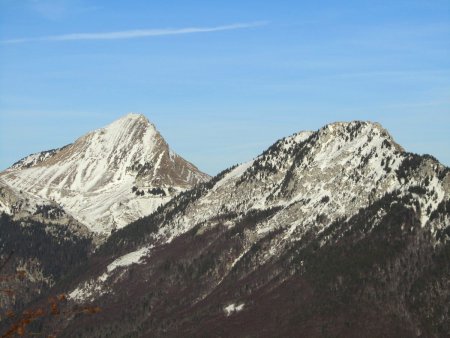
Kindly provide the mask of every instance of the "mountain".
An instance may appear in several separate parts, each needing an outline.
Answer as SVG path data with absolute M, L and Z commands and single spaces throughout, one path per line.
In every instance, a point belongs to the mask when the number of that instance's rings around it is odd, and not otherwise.
M 64 147 L 27 156 L 0 174 L 0 267 L 0 308 L 21 311 L 26 304 L 45 294 L 70 271 L 85 262 L 99 244 L 117 228 L 148 214 L 180 192 L 193 187 L 198 183 L 208 180 L 209 176 L 200 172 L 196 167 L 173 152 L 157 130 L 143 115 L 129 114 L 103 128 L 93 131 Z
M 111 231 L 150 213 L 179 193 L 209 179 L 209 176 L 199 171 L 196 167 L 173 152 L 161 135 L 145 116 L 138 114 L 128 114 L 107 126 L 84 135 L 71 144 L 57 149 L 42 152 L 25 157 L 0 174 L 0 210 L 19 217 L 39 213 L 38 206 L 61 210 L 96 234 L 109 235 Z
M 52 293 L 68 293 L 67 307 L 81 308 L 88 306 L 100 307 L 102 311 L 91 316 L 75 315 L 58 319 L 44 318 L 33 324 L 44 332 L 59 332 L 65 337 L 208 337 L 212 336 L 229 337 L 330 337 L 444 337 L 450 334 L 450 170 L 428 155 L 421 156 L 405 152 L 379 124 L 357 121 L 330 124 L 314 132 L 301 132 L 278 141 L 254 160 L 228 169 L 210 180 L 179 194 L 152 214 L 114 232 L 89 260 L 56 285 Z

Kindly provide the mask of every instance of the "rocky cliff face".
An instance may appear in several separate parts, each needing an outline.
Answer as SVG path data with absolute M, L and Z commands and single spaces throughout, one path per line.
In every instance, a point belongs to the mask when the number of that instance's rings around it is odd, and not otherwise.
M 278 141 L 254 160 L 226 170 L 209 181 L 178 195 L 150 216 L 136 221 L 114 233 L 89 261 L 68 280 L 56 286 L 53 292 L 67 292 L 72 305 L 95 304 L 103 308 L 97 316 L 66 319 L 57 325 L 65 336 L 252 336 L 325 336 L 358 337 L 363 333 L 368 336 L 444 336 L 450 334 L 449 318 L 450 290 L 450 170 L 431 157 L 406 153 L 379 124 L 357 122 L 330 124 L 315 132 L 302 132 Z M 54 323 L 43 321 L 44 328 L 51 329 Z
M 86 134 L 73 143 L 62 148 L 31 155 L 21 160 L 0 174 L 0 185 L 5 192 L 16 197 L 1 199 L 0 208 L 6 212 L 16 214 L 21 211 L 33 214 L 36 210 L 36 204 L 58 204 L 64 211 L 96 233 L 107 235 L 113 230 L 150 213 L 178 193 L 209 179 L 208 175 L 200 172 L 196 167 L 173 152 L 157 130 L 142 114 L 129 114 L 105 127 Z M 16 203 L 21 195 L 26 195 L 21 199 L 24 203 Z

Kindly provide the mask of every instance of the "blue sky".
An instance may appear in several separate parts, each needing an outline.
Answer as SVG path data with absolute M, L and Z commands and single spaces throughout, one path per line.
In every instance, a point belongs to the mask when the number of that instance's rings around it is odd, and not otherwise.
M 128 112 L 142 112 L 156 125 L 173 149 L 208 173 L 213 174 L 233 164 L 253 158 L 277 139 L 301 130 L 315 130 L 329 122 L 359 119 L 377 121 L 383 124 L 407 151 L 432 154 L 447 166 L 450 162 L 450 2 L 436 0 L 354 1 L 159 1 L 0 0 L 0 169 L 4 169 L 20 158 L 31 153 L 65 145 L 88 131 L 105 125 Z

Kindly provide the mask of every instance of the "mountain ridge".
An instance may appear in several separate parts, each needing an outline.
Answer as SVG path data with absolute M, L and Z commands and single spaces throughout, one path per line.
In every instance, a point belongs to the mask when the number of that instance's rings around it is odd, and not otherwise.
M 254 159 L 225 170 L 209 180 L 180 193 L 148 216 L 141 218 L 114 232 L 85 263 L 70 273 L 54 287 L 53 293 L 67 293 L 69 306 L 79 307 L 97 305 L 103 310 L 92 317 L 70 317 L 56 323 L 45 318 L 39 325 L 50 332 L 55 327 L 67 337 L 118 336 L 193 337 L 219 335 L 225 337 L 246 336 L 298 336 L 299 332 L 306 336 L 360 337 L 362 332 L 368 336 L 440 337 L 449 334 L 450 270 L 450 169 L 428 155 L 421 156 L 405 152 L 381 125 L 369 122 L 354 121 L 330 124 L 314 132 L 300 132 L 279 140 Z
M 215 193 L 219 196 L 215 202 L 200 203 L 199 210 L 195 210 L 193 217 L 181 220 L 176 224 L 184 224 L 184 231 L 214 215 L 219 215 L 230 209 L 235 211 L 237 202 L 234 196 L 240 193 L 240 198 L 247 199 L 242 206 L 247 210 L 267 207 L 264 202 L 268 201 L 270 207 L 297 205 L 305 203 L 310 205 L 311 199 L 307 197 L 311 192 L 316 195 L 313 206 L 320 206 L 322 199 L 327 199 L 327 195 L 323 185 L 308 191 L 313 185 L 314 180 L 323 180 L 323 172 L 315 173 L 320 166 L 315 162 L 309 163 L 310 157 L 304 156 L 306 150 L 314 150 L 309 143 L 318 135 L 310 132 L 299 132 L 276 142 L 258 157 L 253 160 L 237 166 L 232 167 L 215 176 L 212 180 L 199 187 L 180 196 L 177 200 L 182 202 L 186 197 L 183 195 L 190 195 L 194 197 L 194 201 L 205 196 L 203 190 L 209 194 Z M 384 158 L 376 161 L 370 175 L 364 185 L 364 190 L 355 190 L 353 195 L 358 197 L 359 202 L 347 204 L 347 207 L 355 213 L 372 199 L 377 199 L 376 195 L 382 196 L 387 192 L 396 190 L 403 185 L 401 174 L 405 170 L 401 169 L 401 162 L 415 161 L 419 158 L 426 162 L 431 161 L 429 165 L 434 166 L 434 170 L 442 173 L 447 191 L 449 187 L 448 168 L 440 164 L 433 158 L 426 155 L 422 157 L 405 152 L 399 153 L 404 150 L 395 143 L 385 143 L 386 140 L 394 141 L 387 133 L 389 139 L 382 138 L 375 143 L 376 149 L 384 153 Z M 342 177 L 338 177 L 341 184 L 343 180 L 351 179 L 346 185 L 361 187 L 360 177 L 355 176 L 353 182 L 351 175 L 362 175 L 360 165 L 372 165 L 367 157 L 369 153 L 375 160 L 379 155 L 374 153 L 372 148 L 366 150 L 365 157 L 358 154 L 361 158 L 360 163 L 352 163 L 353 152 L 344 148 L 335 153 L 342 163 L 337 163 L 339 170 L 327 168 L 331 173 L 327 174 L 327 179 L 336 179 L 335 173 L 342 171 Z M 295 181 L 294 168 L 299 165 L 301 171 L 308 167 L 308 172 L 302 171 L 302 175 L 312 175 L 313 182 L 305 182 L 304 196 L 291 196 L 289 182 Z M 275 177 L 281 175 L 275 183 L 271 177 L 271 186 L 265 185 L 266 192 L 255 193 L 255 189 L 262 189 L 259 187 L 248 189 L 248 182 L 265 180 L 269 176 Z M 285 159 L 279 163 L 285 163 L 283 171 L 279 168 L 273 169 L 270 158 L 274 154 Z M 226 199 L 217 190 L 223 189 L 223 183 L 227 181 L 232 177 L 232 182 L 227 184 L 233 187 L 229 191 Z M 373 179 L 377 179 L 381 186 L 368 189 Z M 350 172 L 343 171 L 343 167 L 349 163 L 353 166 Z M 346 124 L 346 126 L 361 125 L 360 120 Z M 351 195 L 351 189 L 347 190 L 342 191 L 345 197 Z M 172 202 L 163 208 L 176 209 Z M 294 163 L 300 157 L 304 163 Z M 408 191 L 408 186 L 415 186 L 411 183 L 402 189 Z M 333 210 L 337 210 L 340 217 L 338 205 L 335 205 Z M 222 205 L 229 199 L 230 206 Z M 119 238 L 121 235 L 121 231 L 114 235 Z M 378 130 L 382 134 L 386 131 L 382 128 Z M 284 187 L 285 191 L 279 192 L 280 187 Z M 421 221 L 426 223 L 426 214 Z M 297 156 L 292 156 L 292 152 L 298 152 Z M 241 191 L 235 191 L 242 184 Z M 443 196 L 441 193 L 438 199 L 442 200 Z M 316 209 L 310 209 L 315 215 Z M 371 124 L 362 123 L 366 126 L 371 126 Z M 318 130 L 318 133 L 322 131 L 325 127 Z M 159 230 L 160 235 L 165 230 Z M 429 216 L 432 211 L 427 211 Z M 202 216 L 198 219 L 197 214 Z M 430 200 L 427 206 L 430 207 Z M 362 193 L 366 196 L 362 198 Z M 358 206 L 357 203 L 363 203 Z M 172 232 L 166 229 L 168 233 Z

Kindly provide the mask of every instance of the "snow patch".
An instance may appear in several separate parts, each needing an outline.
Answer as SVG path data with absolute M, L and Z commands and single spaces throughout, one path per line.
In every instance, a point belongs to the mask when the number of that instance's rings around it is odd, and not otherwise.
M 242 304 L 236 305 L 235 303 L 231 303 L 233 304 L 230 304 L 224 308 L 224 311 L 227 316 L 229 316 L 232 314 L 242 311 L 245 305 L 245 303 L 240 303 Z
M 118 267 L 122 267 L 131 265 L 132 264 L 138 264 L 142 258 L 148 254 L 151 249 L 151 247 L 145 247 L 140 249 L 133 252 L 131 252 L 120 257 L 108 265 L 107 269 L 108 273 L 112 272 L 114 270 Z
M 131 265 L 141 263 L 141 259 L 149 253 L 153 246 L 148 247 L 144 247 L 124 255 L 118 258 L 108 265 L 105 272 L 98 277 L 85 282 L 80 285 L 68 294 L 69 298 L 77 302 L 81 302 L 99 297 L 109 291 L 109 288 L 106 282 L 109 278 L 114 270 L 120 267 L 126 267 Z
M 68 294 L 68 298 L 73 300 L 77 302 L 82 302 L 93 298 L 98 297 L 106 293 L 108 289 L 104 285 L 108 277 L 108 273 L 104 273 L 96 279 L 94 279 L 87 281 L 80 285 Z

